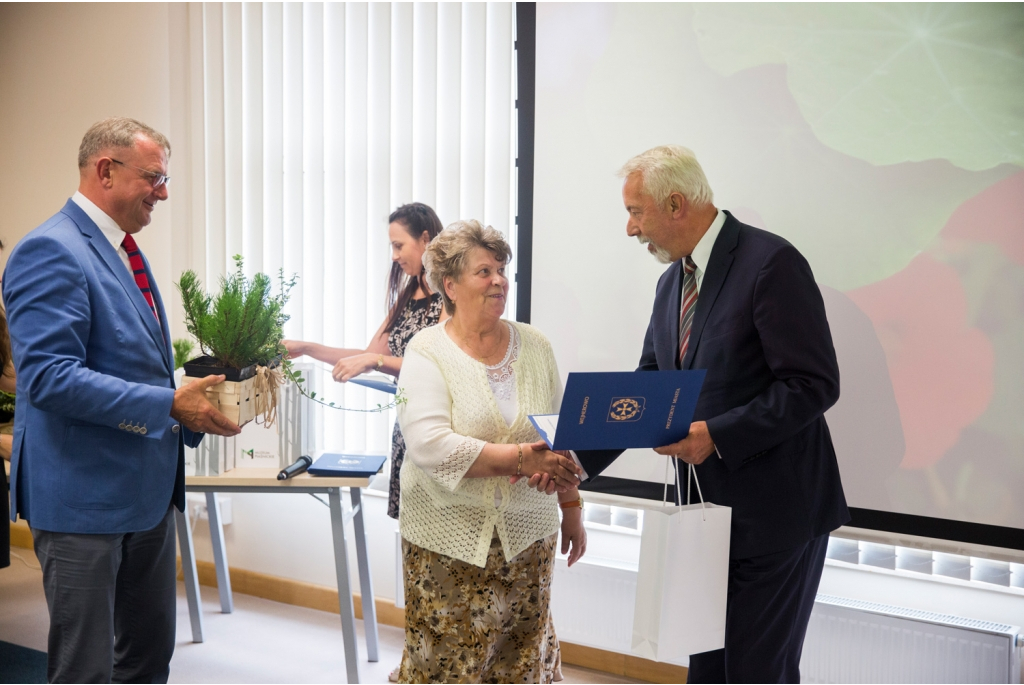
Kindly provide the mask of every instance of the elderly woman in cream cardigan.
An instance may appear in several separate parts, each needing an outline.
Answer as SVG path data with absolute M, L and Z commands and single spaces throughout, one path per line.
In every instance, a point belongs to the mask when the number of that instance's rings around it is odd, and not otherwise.
M 550 594 L 561 508 L 562 554 L 570 551 L 570 565 L 585 552 L 586 539 L 577 484 L 580 470 L 571 457 L 547 450 L 527 416 L 559 411 L 562 389 L 550 342 L 532 326 L 502 320 L 509 283 L 504 271 L 512 252 L 500 233 L 473 220 L 451 224 L 434 239 L 423 257 L 430 285 L 442 298 L 451 319 L 419 332 L 408 345 L 400 381 L 407 399 L 397 412 L 408 449 L 401 471 L 401 527 L 406 609 L 406 642 L 398 682 L 550 682 L 561 679 L 559 649 L 550 613 Z M 538 485 L 537 473 L 553 482 L 557 498 Z

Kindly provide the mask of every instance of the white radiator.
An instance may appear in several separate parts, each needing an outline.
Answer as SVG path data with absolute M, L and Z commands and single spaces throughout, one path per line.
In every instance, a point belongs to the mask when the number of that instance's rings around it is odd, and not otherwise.
M 803 683 L 1021 683 L 1019 627 L 818 594 L 804 645 L 800 669 Z

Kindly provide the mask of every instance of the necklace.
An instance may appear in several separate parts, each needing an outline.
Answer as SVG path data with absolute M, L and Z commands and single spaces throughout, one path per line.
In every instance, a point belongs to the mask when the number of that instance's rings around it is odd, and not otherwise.
M 486 366 L 487 360 L 494 357 L 498 354 L 498 350 L 502 350 L 502 360 L 507 353 L 508 344 L 511 340 L 511 336 L 506 323 L 499 331 L 498 342 L 494 350 L 482 355 L 477 352 L 461 334 L 454 330 L 453 331 L 456 335 L 456 342 L 460 348 L 473 358 Z M 505 335 L 509 335 L 509 341 L 502 342 Z

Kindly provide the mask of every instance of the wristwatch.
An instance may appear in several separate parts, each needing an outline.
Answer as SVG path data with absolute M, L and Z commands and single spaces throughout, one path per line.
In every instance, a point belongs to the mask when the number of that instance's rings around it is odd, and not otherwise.
M 381 353 L 378 357 L 376 365 L 375 370 L 379 371 L 383 366 L 384 362 L 384 357 Z
M 580 495 L 577 500 L 570 501 L 564 502 L 560 502 L 559 505 L 560 509 L 564 510 L 573 508 L 578 507 L 583 511 L 583 501 Z

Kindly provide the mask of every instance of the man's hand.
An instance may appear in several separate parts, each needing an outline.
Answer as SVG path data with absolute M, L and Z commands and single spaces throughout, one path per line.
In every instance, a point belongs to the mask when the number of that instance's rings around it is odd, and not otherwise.
M 212 375 L 192 382 L 176 390 L 172 404 L 171 416 L 192 431 L 224 436 L 235 436 L 241 432 L 241 428 L 232 422 L 209 402 L 205 395 L 206 389 L 225 381 L 225 375 Z
M 544 473 L 538 473 L 529 477 L 527 483 L 529 487 L 533 488 L 542 493 L 549 495 L 554 494 L 556 490 L 556 485 L 554 480 L 550 478 L 548 474 Z M 510 483 L 514 484 L 527 476 L 523 475 L 521 476 L 514 476 L 510 477 Z
M 567 489 L 566 485 L 559 485 L 551 473 L 543 472 L 537 472 L 528 477 L 528 486 L 535 489 L 539 492 L 550 495 L 556 492 L 564 493 Z M 574 487 L 580 480 L 579 469 L 567 451 L 557 451 L 553 453 L 567 459 L 571 465 L 571 469 L 575 477 L 570 487 Z M 539 441 L 528 446 L 531 451 L 547 451 L 547 444 L 543 441 Z M 525 459 L 524 460 L 524 474 L 510 477 L 510 483 L 514 484 L 521 479 L 527 478 Z
M 716 451 L 715 445 L 708 431 L 705 421 L 691 423 L 689 434 L 682 440 L 676 443 L 662 447 L 654 448 L 655 452 L 662 455 L 675 457 L 689 464 L 699 465 Z

